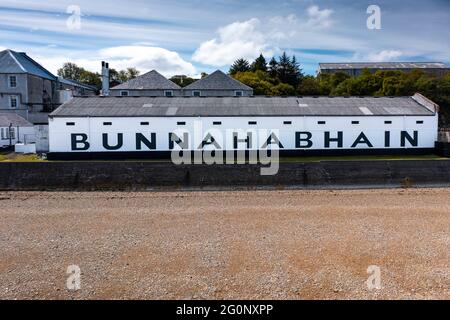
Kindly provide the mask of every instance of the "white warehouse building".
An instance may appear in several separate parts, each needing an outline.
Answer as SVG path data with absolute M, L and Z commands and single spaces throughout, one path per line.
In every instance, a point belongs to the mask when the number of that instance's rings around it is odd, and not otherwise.
M 166 155 L 175 150 L 195 151 L 210 150 L 222 151 L 243 150 L 279 149 L 280 153 L 305 155 L 326 154 L 424 154 L 433 152 L 438 134 L 438 105 L 419 94 L 409 97 L 213 97 L 85 97 L 75 98 L 60 107 L 49 116 L 50 159 L 67 158 L 138 158 Z

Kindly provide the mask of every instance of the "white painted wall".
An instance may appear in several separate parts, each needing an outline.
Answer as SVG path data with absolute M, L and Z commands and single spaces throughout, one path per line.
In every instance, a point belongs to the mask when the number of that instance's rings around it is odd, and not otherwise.
M 371 142 L 374 148 L 385 148 L 384 141 L 384 131 L 391 131 L 391 148 L 401 148 L 400 141 L 400 131 L 407 131 L 412 137 L 414 131 L 419 131 L 419 143 L 418 148 L 433 148 L 438 134 L 438 117 L 434 116 L 383 116 L 331 117 L 207 117 L 201 118 L 167 117 L 91 118 L 52 118 L 49 122 L 49 136 L 50 152 L 71 152 L 71 133 L 82 133 L 87 134 L 91 152 L 107 152 L 102 144 L 102 133 L 108 133 L 110 145 L 115 145 L 117 141 L 117 133 L 123 133 L 124 137 L 123 147 L 119 151 L 136 151 L 135 133 L 144 133 L 149 140 L 152 132 L 156 132 L 156 151 L 169 151 L 169 132 L 177 133 L 181 137 L 183 132 L 189 132 L 191 136 L 190 149 L 196 149 L 209 131 L 225 151 L 233 149 L 232 131 L 242 130 L 242 138 L 245 138 L 245 131 L 254 131 L 254 138 L 261 134 L 259 141 L 254 140 L 253 150 L 260 148 L 272 131 L 276 134 L 286 150 L 295 150 L 295 132 L 307 131 L 312 133 L 313 146 L 310 150 L 324 150 L 324 131 L 330 131 L 332 137 L 336 137 L 338 131 L 343 131 L 343 149 L 349 149 L 362 131 Z M 194 138 L 194 128 L 201 128 L 201 134 Z M 217 126 L 213 125 L 213 121 L 221 121 L 223 125 Z M 249 125 L 248 121 L 256 121 L 257 125 L 253 126 Z M 283 121 L 292 121 L 292 125 L 284 125 Z M 238 149 L 246 149 L 245 144 L 241 143 Z M 367 149 L 367 145 L 360 145 L 356 148 Z M 67 126 L 66 122 L 74 122 L 75 126 Z M 103 122 L 111 122 L 112 126 L 104 126 Z M 143 126 L 140 122 L 149 122 L 150 126 Z M 317 121 L 326 121 L 326 125 L 320 125 Z M 177 125 L 177 122 L 186 122 L 185 126 Z M 331 149 L 336 148 L 336 143 L 331 143 Z M 359 121 L 359 124 L 352 124 L 352 121 Z M 392 121 L 392 124 L 385 124 L 385 121 Z M 423 124 L 417 124 L 416 121 L 423 121 Z M 149 151 L 144 145 L 143 151 Z M 220 138 L 223 134 L 225 142 Z M 411 147 L 408 142 L 406 147 Z
M 32 127 L 14 127 L 15 132 L 14 139 L 13 138 L 11 142 L 14 146 L 18 141 L 23 142 L 26 140 L 28 144 L 28 142 L 33 142 L 35 141 L 35 137 L 34 128 Z M 9 146 L 11 140 L 7 139 L 2 139 L 2 137 L 0 134 L 0 147 L 5 147 Z M 7 130 L 10 128 L 6 127 L 2 127 L 1 129 L 3 130 Z

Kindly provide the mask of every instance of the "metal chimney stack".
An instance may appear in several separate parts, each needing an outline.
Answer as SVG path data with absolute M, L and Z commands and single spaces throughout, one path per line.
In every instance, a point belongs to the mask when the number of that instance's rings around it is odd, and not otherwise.
M 109 72 L 109 63 L 102 61 L 102 89 L 101 94 L 104 96 L 109 96 L 109 85 L 110 81 Z

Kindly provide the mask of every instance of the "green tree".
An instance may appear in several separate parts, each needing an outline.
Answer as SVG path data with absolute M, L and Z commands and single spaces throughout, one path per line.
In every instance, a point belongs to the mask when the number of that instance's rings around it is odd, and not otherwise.
M 273 56 L 269 63 L 268 71 L 269 75 L 272 79 L 274 79 L 278 77 L 278 63 L 274 57 Z
M 76 81 L 80 81 L 81 75 L 81 73 L 85 70 L 74 63 L 68 62 L 64 63 L 62 68 L 58 69 L 57 72 L 58 76 L 68 79 Z
M 251 70 L 250 65 L 248 61 L 242 58 L 240 58 L 234 62 L 230 68 L 229 73 L 231 75 L 233 75 L 237 73 L 238 72 L 246 72 Z
M 274 85 L 270 81 L 267 73 L 260 70 L 255 72 L 240 72 L 236 73 L 233 77 L 237 80 L 253 88 L 255 95 L 265 95 L 267 96 L 272 95 Z
M 181 76 L 174 76 L 171 78 L 170 79 L 171 81 L 177 84 L 181 87 L 185 87 L 192 83 L 196 81 L 196 80 L 190 77 L 188 77 L 184 75 L 179 75 Z
M 316 77 L 312 76 L 306 76 L 304 77 L 303 77 L 300 84 L 298 88 L 298 94 L 301 95 L 310 96 L 314 96 L 321 95 L 322 93 L 319 80 Z
M 268 68 L 267 67 L 267 63 L 265 58 L 261 53 L 260 56 L 257 58 L 255 60 L 252 64 L 251 67 L 251 71 L 256 72 L 256 71 L 260 71 L 267 72 Z

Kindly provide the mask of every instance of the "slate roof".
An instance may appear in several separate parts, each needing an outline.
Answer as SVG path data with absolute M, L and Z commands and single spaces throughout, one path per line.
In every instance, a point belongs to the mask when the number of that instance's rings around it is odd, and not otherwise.
M 22 73 L 31 74 L 43 78 L 51 80 L 56 81 L 57 77 L 55 76 L 26 54 L 27 53 L 13 51 L 8 49 L 0 52 L 0 73 L 16 73 L 20 74 Z
M 50 117 L 146 117 L 178 117 L 183 116 L 187 117 L 242 116 L 367 116 L 386 115 L 395 116 L 414 115 L 427 116 L 435 114 L 435 104 L 420 95 L 416 95 L 412 97 L 379 98 L 369 97 L 352 97 L 348 98 L 340 97 L 290 97 L 286 98 L 278 97 L 225 97 L 221 98 L 215 97 L 182 97 L 176 98 L 156 97 L 95 97 L 75 98 L 64 104 L 52 113 Z
M 320 68 L 321 70 L 334 69 L 390 69 L 446 69 L 450 68 L 444 63 L 440 62 L 363 62 L 359 63 L 319 63 Z
M 252 88 L 234 79 L 230 76 L 226 74 L 219 70 L 217 70 L 204 78 L 200 79 L 189 85 L 184 88 L 184 90 L 240 90 L 249 91 L 247 90 L 253 91 Z
M 33 125 L 25 119 L 15 113 L 0 113 L 0 127 L 8 127 L 12 123 L 13 126 L 18 127 L 16 126 L 23 127 L 32 127 Z
M 182 88 L 166 78 L 159 73 L 155 70 L 151 71 L 126 82 L 112 88 L 110 90 L 178 90 Z

